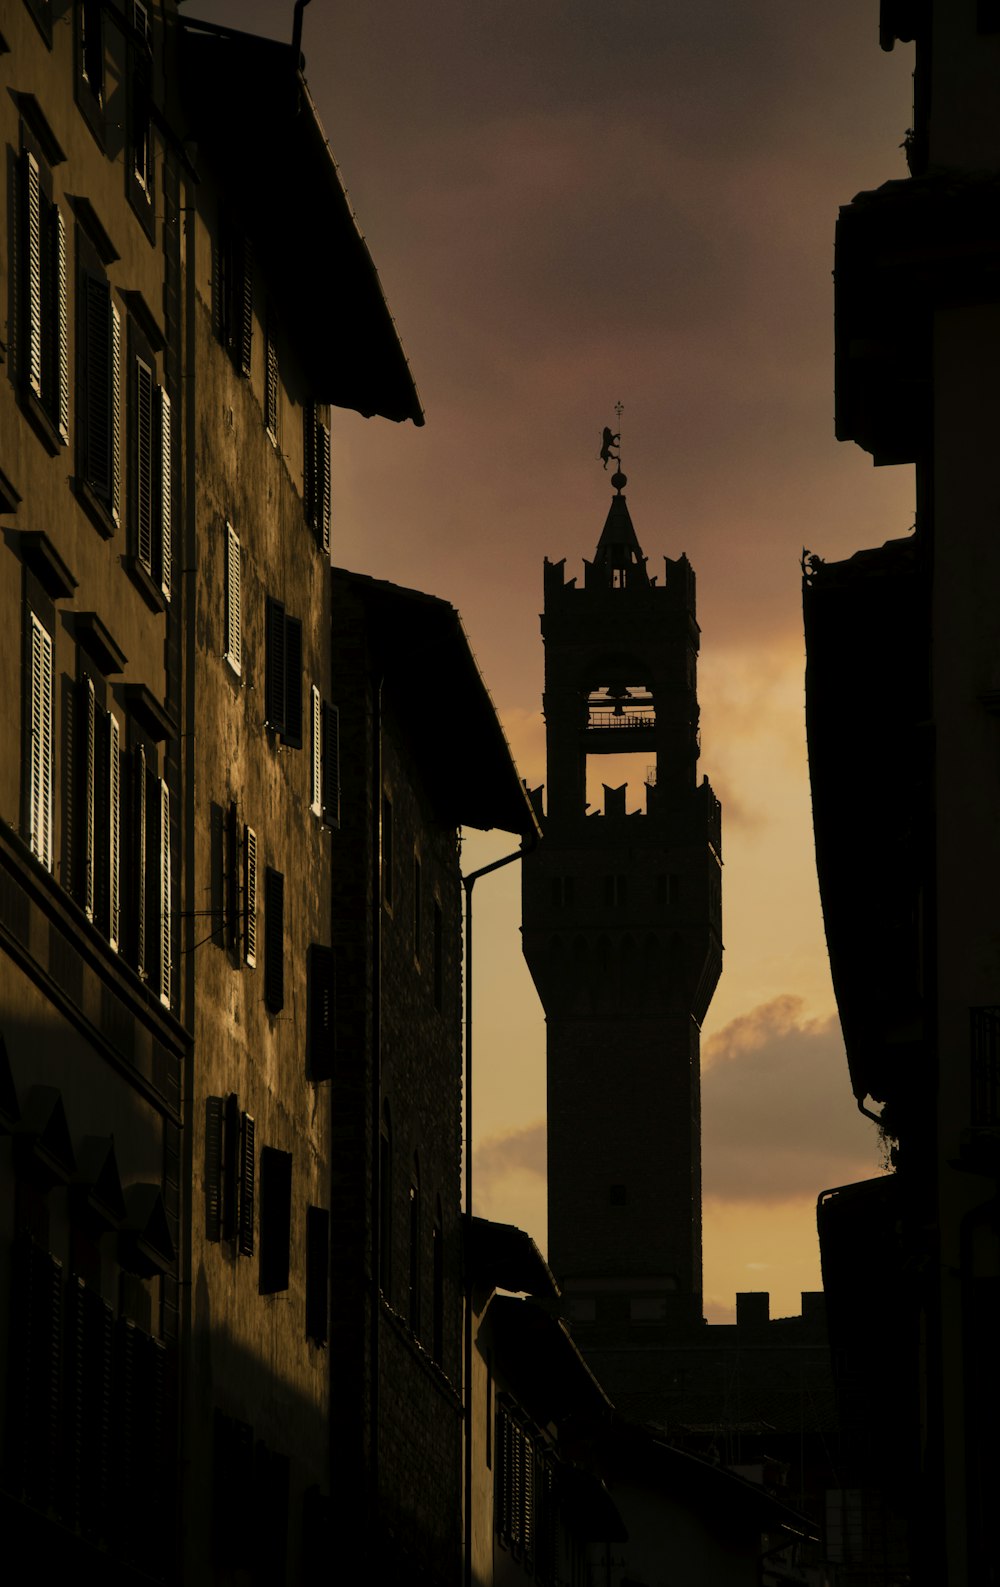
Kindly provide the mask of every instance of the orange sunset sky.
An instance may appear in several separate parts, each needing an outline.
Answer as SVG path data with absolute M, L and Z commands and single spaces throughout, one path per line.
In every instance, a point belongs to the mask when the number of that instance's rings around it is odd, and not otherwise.
M 619 398 L 629 511 L 651 566 L 686 551 L 698 575 L 702 763 L 723 803 L 725 966 L 702 1040 L 706 1312 L 715 1321 L 732 1317 L 736 1289 L 770 1289 L 773 1314 L 798 1311 L 800 1289 L 820 1287 L 814 1204 L 819 1190 L 879 1171 L 878 1138 L 852 1100 L 828 972 L 815 878 L 805 746 L 799 561 L 803 545 L 831 560 L 905 532 L 913 522 L 912 471 L 872 468 L 869 457 L 833 436 L 833 238 L 837 209 L 858 191 L 907 174 L 901 144 L 910 121 L 912 48 L 878 49 L 878 0 L 424 0 L 313 0 L 304 13 L 305 72 L 391 304 L 428 415 L 424 430 L 339 414 L 334 430 L 334 559 L 343 565 L 442 595 L 458 606 L 525 779 L 544 782 L 540 614 L 543 557 L 566 557 L 571 576 L 593 552 L 612 493 L 596 453 Z M 476 1211 L 525 1226 L 545 1248 L 544 1019 L 520 955 L 518 866 L 476 886 Z M 270 0 L 200 0 L 184 12 L 290 40 L 293 7 Z M 467 835 L 467 869 L 510 849 L 508 837 Z

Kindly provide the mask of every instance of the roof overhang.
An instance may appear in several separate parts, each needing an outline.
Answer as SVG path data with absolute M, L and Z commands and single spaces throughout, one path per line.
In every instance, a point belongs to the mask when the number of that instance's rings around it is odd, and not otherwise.
M 289 45 L 185 19 L 180 28 L 181 70 L 189 132 L 249 234 L 285 330 L 302 364 L 311 395 L 317 400 L 398 421 L 425 422 L 415 385 L 371 255 L 358 225 L 309 90 Z
M 384 683 L 386 698 L 396 714 L 438 818 L 451 825 L 508 831 L 533 841 L 540 834 L 536 815 L 520 778 L 498 716 L 456 609 L 440 598 L 336 568 L 332 578 L 358 596 L 365 605 L 372 664 Z

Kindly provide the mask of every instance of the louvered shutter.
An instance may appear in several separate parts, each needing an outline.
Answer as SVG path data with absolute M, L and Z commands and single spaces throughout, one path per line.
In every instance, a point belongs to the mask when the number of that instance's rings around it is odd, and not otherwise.
M 135 476 L 136 554 L 141 565 L 151 577 L 153 570 L 153 394 L 154 384 L 152 371 L 140 358 L 135 359 L 136 400 L 135 421 Z
M 48 870 L 52 868 L 53 820 L 53 650 L 51 637 L 35 615 L 31 613 L 30 689 L 29 812 L 29 842 L 32 850 Z
M 86 675 L 81 682 L 80 703 L 81 751 L 78 764 L 82 785 L 82 805 L 85 831 L 82 849 L 81 900 L 88 918 L 94 920 L 96 895 L 97 821 L 97 719 L 95 690 L 93 680 Z
M 171 597 L 172 552 L 172 487 L 171 406 L 167 391 L 162 387 L 158 387 L 159 466 L 159 486 L 157 508 L 159 539 L 159 557 L 160 587 L 165 598 L 169 601 Z
M 310 808 L 314 814 L 321 815 L 323 806 L 322 797 L 322 750 L 323 726 L 321 693 L 313 684 L 310 689 L 311 701 L 311 799 Z
M 137 745 L 134 758 L 132 799 L 133 817 L 132 867 L 133 872 L 132 907 L 134 911 L 135 965 L 140 974 L 145 976 L 147 972 L 146 952 L 147 896 L 147 776 L 145 750 L 142 745 Z
M 223 1240 L 235 1239 L 238 1230 L 239 1196 L 239 1165 L 240 1119 L 237 1095 L 230 1092 L 225 1101 L 222 1143 L 222 1176 L 221 1231 Z
M 38 163 L 31 151 L 27 150 L 24 155 L 25 206 L 26 212 L 25 239 L 27 269 L 25 331 L 26 335 L 25 362 L 28 383 L 37 398 L 41 399 L 43 394 L 42 361 L 42 230 L 40 173 Z
M 160 980 L 160 1001 L 169 1008 L 171 1001 L 171 924 L 169 791 L 165 780 L 159 780 L 160 854 L 159 966 Z
M 246 964 L 251 968 L 256 967 L 257 889 L 257 841 L 255 831 L 248 826 L 245 830 L 244 853 L 244 947 Z
M 223 1160 L 223 1102 L 221 1097 L 211 1096 L 206 1099 L 205 1130 L 205 1232 L 207 1241 L 219 1242 L 222 1230 L 222 1182 Z
M 122 340 L 121 317 L 116 306 L 111 302 L 111 366 L 110 399 L 111 408 L 110 427 L 111 442 L 110 455 L 110 483 L 109 506 L 116 526 L 121 523 L 121 374 Z
M 328 428 L 322 424 L 316 424 L 316 526 L 318 538 L 324 552 L 329 556 L 331 540 L 331 479 L 330 434 Z
M 265 876 L 265 1001 L 269 1009 L 275 1013 L 280 1012 L 284 1004 L 284 921 L 283 917 L 284 885 L 284 875 L 268 868 Z
M 269 596 L 266 611 L 266 718 L 269 726 L 282 733 L 285 725 L 286 664 L 285 643 L 285 611 L 283 603 Z
M 241 589 L 241 548 L 240 541 L 231 524 L 227 523 L 226 630 L 226 659 L 237 674 L 241 674 L 242 656 Z
M 110 946 L 118 950 L 120 935 L 121 812 L 121 740 L 119 723 L 113 713 L 108 715 L 108 872 L 107 876 L 108 896 L 107 928 Z
M 245 1112 L 241 1114 L 240 1131 L 239 1217 L 238 1232 L 238 1250 L 241 1255 L 252 1256 L 254 1249 L 254 1194 L 255 1172 L 255 1122 L 253 1116 Z
M 69 443 L 69 383 L 67 243 L 65 222 L 58 206 L 53 206 L 52 217 L 54 266 L 52 283 L 54 296 L 53 319 L 55 338 L 53 373 L 56 388 L 50 405 L 57 420 L 59 436 L 64 445 Z
M 339 741 L 339 707 L 325 702 L 323 710 L 323 775 L 322 798 L 324 818 L 331 826 L 340 828 L 340 764 Z
M 290 747 L 302 748 L 303 708 L 302 669 L 302 621 L 285 616 L 285 658 L 286 678 L 285 725 L 282 734 L 283 742 Z
M 87 480 L 101 499 L 110 506 L 113 498 L 112 470 L 113 380 L 111 363 L 113 354 L 112 307 L 108 282 L 88 273 L 84 279 L 84 299 L 85 315 L 84 338 L 83 401 L 84 474 Z
M 231 801 L 226 812 L 226 852 L 225 869 L 226 891 L 226 945 L 231 950 L 238 950 L 240 925 L 239 891 L 240 887 L 240 861 L 238 809 L 235 801 Z
M 265 372 L 265 421 L 266 427 L 271 436 L 276 439 L 278 422 L 278 367 L 277 348 L 273 321 L 270 312 L 267 314 Z
M 249 237 L 244 236 L 242 242 L 241 298 L 238 305 L 239 321 L 239 362 L 241 371 L 246 378 L 251 375 L 252 361 L 253 302 L 253 260 L 252 247 Z

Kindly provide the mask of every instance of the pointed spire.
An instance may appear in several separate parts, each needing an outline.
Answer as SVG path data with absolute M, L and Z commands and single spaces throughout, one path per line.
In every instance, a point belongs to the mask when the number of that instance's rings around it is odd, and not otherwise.
M 614 587 L 626 588 L 649 584 L 645 560 L 632 523 L 624 495 L 619 491 L 613 498 L 591 567 L 600 580 Z

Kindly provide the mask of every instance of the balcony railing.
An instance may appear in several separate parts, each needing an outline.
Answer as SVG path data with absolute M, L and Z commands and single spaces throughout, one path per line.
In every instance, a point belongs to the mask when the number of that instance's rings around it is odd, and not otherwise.
M 613 729 L 621 731 L 649 729 L 655 727 L 655 708 L 636 708 L 618 713 L 613 709 L 595 708 L 589 710 L 587 729 Z

